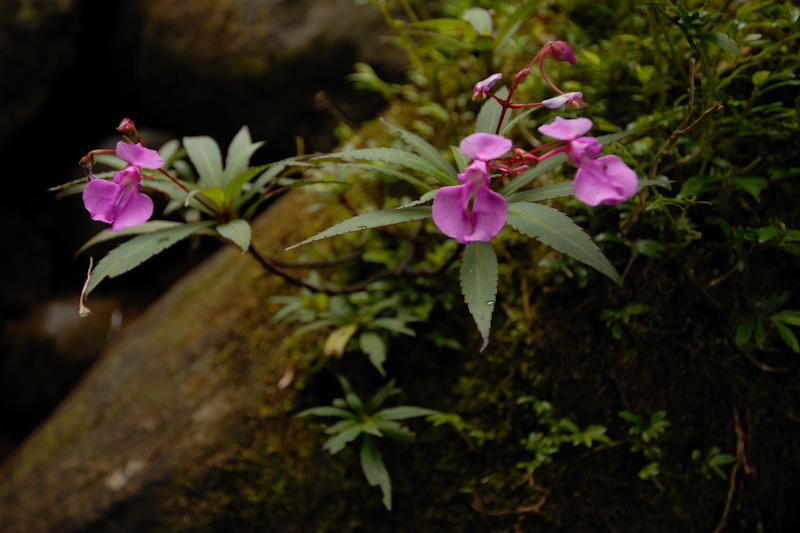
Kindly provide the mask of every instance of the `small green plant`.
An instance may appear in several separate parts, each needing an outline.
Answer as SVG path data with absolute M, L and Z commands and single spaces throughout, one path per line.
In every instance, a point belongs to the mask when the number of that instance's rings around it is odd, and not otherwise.
M 533 453 L 533 459 L 518 463 L 517 468 L 524 469 L 529 476 L 539 467 L 552 461 L 552 456 L 560 450 L 562 444 L 570 443 L 574 446 L 583 445 L 590 449 L 594 442 L 611 443 L 606 433 L 607 427 L 596 425 L 591 425 L 582 430 L 579 426 L 567 418 L 556 419 L 553 406 L 548 401 L 541 401 L 529 396 L 522 396 L 517 401 L 518 405 L 531 404 L 538 417 L 538 423 L 546 428 L 545 431 L 531 431 L 527 438 L 520 441 L 526 450 Z
M 412 442 L 416 434 L 397 421 L 418 417 L 439 414 L 435 410 L 411 406 L 402 406 L 378 409 L 386 399 L 401 392 L 392 380 L 378 390 L 374 396 L 365 404 L 355 393 L 351 385 L 345 378 L 340 376 L 339 380 L 345 394 L 345 398 L 335 398 L 331 406 L 319 406 L 304 410 L 295 416 L 302 417 L 310 415 L 335 417 L 343 419 L 329 427 L 324 431 L 331 436 L 322 447 L 333 455 L 339 452 L 349 443 L 360 439 L 360 462 L 365 476 L 370 486 L 379 486 L 383 495 L 383 503 L 389 511 L 392 506 L 391 481 L 385 465 L 375 445 L 373 437 L 387 437 L 402 442 Z
M 606 327 L 610 328 L 612 336 L 615 340 L 619 340 L 622 335 L 622 325 L 628 323 L 633 316 L 643 314 L 649 312 L 651 308 L 647 305 L 636 302 L 631 302 L 623 308 L 618 310 L 612 309 L 606 309 L 601 312 L 600 319 L 605 321 Z
M 278 296 L 271 298 L 270 302 L 283 304 L 283 308 L 273 316 L 273 322 L 284 320 L 303 323 L 293 334 L 298 335 L 325 328 L 333 328 L 323 343 L 322 352 L 325 357 L 340 357 L 347 351 L 359 350 L 366 355 L 381 375 L 386 376 L 383 366 L 388 350 L 388 337 L 393 334 L 402 334 L 413 337 L 417 334 L 408 327 L 409 323 L 425 320 L 433 303 L 409 306 L 403 305 L 402 296 L 395 294 L 387 296 L 381 291 L 360 292 L 330 296 L 322 293 L 315 293 L 304 287 L 299 296 Z
M 711 479 L 711 471 L 724 481 L 728 479 L 726 473 L 719 467 L 733 462 L 737 459 L 729 454 L 721 453 L 720 447 L 714 446 L 708 452 L 704 459 L 701 450 L 695 449 L 692 453 L 692 461 L 702 461 L 698 471 L 701 475 L 707 479 Z
M 747 343 L 753 337 L 758 349 L 764 349 L 768 333 L 765 323 L 771 325 L 777 332 L 786 345 L 796 353 L 800 353 L 800 346 L 796 335 L 789 326 L 800 326 L 800 311 L 794 310 L 779 310 L 790 297 L 790 292 L 786 291 L 780 296 L 773 294 L 766 300 L 757 302 L 754 307 L 755 316 L 746 320 L 738 327 L 735 340 L 737 345 L 741 346 Z
M 656 477 L 660 472 L 660 466 L 656 459 L 660 458 L 662 451 L 654 442 L 662 437 L 671 423 L 665 419 L 666 415 L 665 411 L 657 411 L 650 417 L 649 421 L 629 411 L 620 411 L 619 416 L 632 425 L 628 433 L 634 437 L 630 452 L 641 452 L 650 463 L 640 470 L 639 477 L 644 480 Z

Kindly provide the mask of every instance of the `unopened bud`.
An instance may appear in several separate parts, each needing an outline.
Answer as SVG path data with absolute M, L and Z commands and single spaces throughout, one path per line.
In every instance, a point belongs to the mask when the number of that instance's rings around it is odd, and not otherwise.
M 135 130 L 135 126 L 133 121 L 128 118 L 124 118 L 116 129 L 124 134 L 129 135 L 134 134 Z
M 567 61 L 573 65 L 577 62 L 573 52 L 569 44 L 563 41 L 554 41 L 547 51 L 556 61 Z
M 530 72 L 530 68 L 526 66 L 526 68 L 516 73 L 514 77 L 514 81 L 515 85 L 519 85 L 523 83 L 526 79 L 528 76 Z

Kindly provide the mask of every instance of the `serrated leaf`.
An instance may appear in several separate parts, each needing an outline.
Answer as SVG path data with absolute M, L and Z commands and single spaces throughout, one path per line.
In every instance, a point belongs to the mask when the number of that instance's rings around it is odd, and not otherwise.
M 640 129 L 635 131 L 627 131 L 607 134 L 596 138 L 598 144 L 602 145 L 606 145 L 611 143 L 622 139 L 631 135 L 639 133 Z
M 486 242 L 470 242 L 466 246 L 462 261 L 460 274 L 462 290 L 467 306 L 475 321 L 483 340 L 482 351 L 488 346 L 492 314 L 496 303 L 498 268 L 496 255 L 490 243 Z
M 408 203 L 396 209 L 404 209 L 416 206 L 425 203 L 434 199 L 437 190 L 431 190 L 422 195 L 418 200 Z
M 524 172 L 520 175 L 512 179 L 510 183 L 501 190 L 500 194 L 506 197 L 531 183 L 533 180 L 547 172 L 563 164 L 568 160 L 568 156 L 564 153 L 560 153 L 539 163 L 534 167 Z
M 760 202 L 760 192 L 765 188 L 769 186 L 769 183 L 766 179 L 757 177 L 736 177 L 738 178 L 731 178 L 735 188 L 742 190 L 750 194 L 758 202 Z
M 335 225 L 330 228 L 286 249 L 289 250 L 311 242 L 346 233 L 422 219 L 432 217 L 432 207 L 422 206 L 398 210 L 383 210 L 368 213 L 354 217 Z
M 622 284 L 618 273 L 599 248 L 585 232 L 582 228 L 566 215 L 556 209 L 540 204 L 522 202 L 509 204 L 508 223 L 518 231 L 530 237 L 535 238 L 561 252 L 596 269 L 609 277 L 617 283 Z
M 796 353 L 800 353 L 800 344 L 798 343 L 798 339 L 794 332 L 790 328 L 784 324 L 779 322 L 775 322 L 774 325 L 780 336 L 786 344 L 791 349 Z
M 438 414 L 438 411 L 430 409 L 413 406 L 398 406 L 400 407 L 386 408 L 374 414 L 373 418 L 377 420 L 402 420 L 429 415 Z
M 348 410 L 332 406 L 317 406 L 302 411 L 294 416 L 299 418 L 310 415 L 321 416 L 334 416 L 352 420 L 357 420 L 356 414 Z
M 183 224 L 179 222 L 169 221 L 151 220 L 135 226 L 124 228 L 118 231 L 112 231 L 108 229 L 102 231 L 87 241 L 75 254 L 76 256 L 91 247 L 97 244 L 118 238 L 149 233 L 160 230 L 178 226 Z
M 393 125 L 381 119 L 382 123 L 392 131 L 399 135 L 406 143 L 412 146 L 419 155 L 427 159 L 432 163 L 437 166 L 443 171 L 449 174 L 454 178 L 457 178 L 457 172 L 453 167 L 442 155 L 436 148 L 419 136 L 415 134 Z
M 245 184 L 249 182 L 257 175 L 267 169 L 267 165 L 263 165 L 258 167 L 254 167 L 242 172 L 229 181 L 226 187 L 224 195 L 226 208 L 231 208 L 234 206 L 234 202 Z
M 718 47 L 733 54 L 737 57 L 741 56 L 741 52 L 736 41 L 724 34 L 719 32 L 704 32 L 695 34 L 694 37 L 699 40 Z
M 565 181 L 513 194 L 506 199 L 510 202 L 519 202 L 523 201 L 530 202 L 537 202 L 545 200 L 570 196 L 574 194 L 573 181 Z
M 199 184 L 205 187 L 220 187 L 222 183 L 223 172 L 221 151 L 217 143 L 213 138 L 206 136 L 197 136 L 195 137 L 184 137 L 183 144 L 189 158 L 197 171 L 199 175 Z
M 359 347 L 368 357 L 373 366 L 378 370 L 383 377 L 387 376 L 382 364 L 386 361 L 386 346 L 382 338 L 377 334 L 373 332 L 364 332 L 359 337 Z
M 92 271 L 91 277 L 85 292 L 86 297 L 104 278 L 112 278 L 131 270 L 150 258 L 191 235 L 214 225 L 214 220 L 194 223 L 183 224 L 179 226 L 137 236 L 109 252 L 97 265 Z
M 386 437 L 402 442 L 413 442 L 416 434 L 396 421 L 377 420 L 377 427 L 384 433 Z
M 349 421 L 354 425 L 350 428 L 342 431 L 327 440 L 322 449 L 327 449 L 332 455 L 337 453 L 345 447 L 347 443 L 351 442 L 362 434 L 362 428 L 356 421 Z
M 800 326 L 800 311 L 794 310 L 785 310 L 772 317 L 773 320 L 777 320 L 786 324 L 796 326 Z
M 510 119 L 509 112 L 505 114 L 502 125 L 498 128 L 499 121 L 502 114 L 502 107 L 495 99 L 490 97 L 481 108 L 476 120 L 475 133 L 494 133 L 504 128 Z M 502 87 L 493 93 L 499 98 L 505 100 L 509 93 L 508 87 Z
M 365 160 L 378 161 L 396 165 L 414 170 L 436 179 L 446 185 L 456 185 L 460 183 L 457 177 L 441 169 L 427 159 L 411 152 L 394 148 L 379 147 L 381 148 L 365 148 L 332 153 L 314 159 L 317 160 L 322 159 Z
M 392 510 L 392 504 L 391 483 L 388 472 L 382 459 L 374 444 L 372 437 L 366 436 L 362 439 L 360 453 L 360 460 L 363 472 L 370 486 L 379 486 L 383 495 L 382 501 L 387 510 Z
M 228 239 L 241 248 L 243 254 L 249 250 L 251 239 L 251 228 L 248 222 L 242 219 L 236 219 L 224 224 L 220 225 L 216 227 L 217 232 L 223 237 Z
M 431 190 L 432 186 L 418 178 L 389 166 L 380 166 L 364 163 L 336 163 L 336 166 L 345 168 L 349 168 L 377 173 L 396 178 L 410 183 L 427 191 Z

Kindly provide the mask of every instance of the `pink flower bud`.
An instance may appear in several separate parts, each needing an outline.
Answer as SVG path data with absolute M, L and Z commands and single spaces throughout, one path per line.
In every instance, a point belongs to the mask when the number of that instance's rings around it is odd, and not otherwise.
M 135 126 L 133 121 L 128 118 L 124 118 L 116 129 L 124 134 L 129 135 L 133 134 L 135 130 Z
M 521 84 L 525 81 L 528 76 L 530 72 L 530 68 L 526 66 L 526 68 L 516 73 L 514 77 L 514 82 L 517 86 Z
M 556 41 L 548 48 L 547 53 L 557 61 L 567 61 L 573 65 L 577 62 L 573 52 L 569 44 L 563 41 Z

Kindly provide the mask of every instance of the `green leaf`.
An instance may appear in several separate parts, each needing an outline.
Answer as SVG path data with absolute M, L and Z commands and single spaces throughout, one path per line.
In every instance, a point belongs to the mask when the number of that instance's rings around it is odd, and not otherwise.
M 249 249 L 251 240 L 251 228 L 248 222 L 242 219 L 236 219 L 224 224 L 220 225 L 216 227 L 217 232 L 223 237 L 228 239 L 241 248 L 243 254 Z
M 430 191 L 432 186 L 418 178 L 389 166 L 378 166 L 373 164 L 361 163 L 336 163 L 337 167 L 349 168 L 377 173 L 396 178 L 405 181 L 423 189 L 423 190 Z
M 659 462 L 654 462 L 645 466 L 639 473 L 640 479 L 645 480 L 649 478 L 658 476 L 660 472 Z
M 498 125 L 503 108 L 495 99 L 490 97 L 481 108 L 476 121 L 475 133 L 490 133 L 494 134 L 498 129 Z M 499 98 L 505 100 L 510 92 L 507 87 L 503 87 L 493 93 Z M 508 111 L 504 116 L 503 123 L 499 129 L 502 130 L 510 119 Z
M 91 247 L 99 243 L 108 241 L 116 238 L 149 233 L 182 225 L 180 222 L 169 221 L 151 220 L 135 226 L 124 228 L 118 231 L 112 231 L 108 229 L 102 231 L 87 241 L 75 254 L 76 256 Z
M 387 122 L 381 118 L 381 122 L 391 130 L 399 135 L 407 143 L 412 146 L 419 155 L 427 159 L 443 171 L 451 175 L 452 177 L 457 179 L 457 172 L 453 167 L 442 155 L 436 148 L 419 136 L 415 134 L 402 129 Z
M 518 114 L 515 118 L 506 123 L 499 133 L 501 136 L 505 136 L 513 127 L 526 117 L 535 111 L 538 108 L 529 108 Z
M 330 228 L 286 249 L 289 250 L 311 242 L 354 231 L 357 231 L 427 218 L 432 216 L 432 211 L 431 207 L 423 206 L 394 210 L 383 210 L 368 213 L 354 217 L 335 225 Z
M 253 179 L 257 175 L 262 172 L 267 168 L 267 164 L 261 166 L 251 168 L 237 175 L 227 183 L 224 194 L 224 199 L 225 207 L 229 209 L 234 205 L 234 201 L 241 191 L 244 185 Z
M 438 414 L 438 411 L 414 406 L 398 406 L 400 407 L 386 408 L 374 414 L 373 418 L 377 420 L 402 420 L 429 415 Z
M 736 189 L 742 190 L 750 194 L 758 202 L 760 202 L 760 191 L 769 186 L 769 183 L 766 179 L 757 177 L 740 177 L 731 179 Z
M 348 410 L 331 406 L 317 406 L 302 411 L 294 416 L 297 417 L 304 417 L 309 415 L 322 416 L 334 416 L 352 420 L 357 420 L 356 414 Z
M 530 1 L 524 5 L 515 9 L 513 15 L 507 18 L 500 28 L 498 28 L 495 38 L 495 53 L 499 52 L 505 44 L 516 32 L 522 22 L 528 19 L 531 12 L 539 5 L 539 1 Z
M 400 393 L 402 391 L 395 387 L 395 380 L 393 379 L 379 389 L 369 401 L 366 408 L 368 412 L 372 413 L 389 397 Z
M 740 325 L 737 329 L 735 337 L 735 342 L 738 347 L 748 342 L 752 334 L 754 325 L 753 322 L 748 320 Z
M 718 47 L 733 54 L 737 57 L 741 56 L 741 52 L 736 41 L 724 34 L 719 32 L 701 32 L 694 35 L 695 38 L 699 40 Z
M 375 319 L 370 322 L 371 327 L 376 328 L 380 328 L 411 336 L 416 336 L 416 333 L 411 329 L 406 326 L 406 322 L 402 319 L 390 317 L 381 317 Z
M 800 311 L 792 310 L 785 310 L 772 317 L 772 319 L 791 325 L 796 326 L 800 326 Z
M 205 221 L 185 224 L 175 227 L 140 235 L 122 244 L 107 254 L 91 272 L 91 277 L 85 291 L 85 296 L 89 295 L 96 286 L 105 278 L 112 278 L 131 270 L 152 257 L 191 235 L 214 225 L 215 221 Z
M 480 8 L 470 8 L 465 10 L 462 16 L 463 19 L 468 22 L 479 36 L 490 36 L 493 31 L 492 17 L 486 9 Z
M 383 377 L 387 376 L 382 364 L 386 361 L 386 346 L 382 338 L 377 334 L 373 332 L 365 332 L 360 335 L 359 340 L 359 346 L 362 352 L 366 354 L 373 365 Z
M 512 179 L 510 183 L 501 190 L 499 193 L 506 197 L 523 187 L 526 186 L 538 177 L 562 164 L 568 160 L 568 156 L 564 153 L 560 153 L 541 162 L 534 167 L 524 172 L 520 175 Z
M 790 348 L 796 353 L 800 353 L 800 344 L 798 344 L 798 339 L 794 332 L 790 328 L 784 324 L 779 322 L 774 322 L 774 325 L 777 330 L 779 335 L 783 339 L 786 344 Z
M 431 190 L 422 195 L 418 200 L 408 203 L 396 209 L 403 209 L 423 204 L 434 199 L 435 198 L 436 190 Z
M 391 510 L 392 504 L 391 483 L 388 472 L 382 459 L 374 444 L 372 437 L 366 436 L 362 439 L 360 453 L 360 460 L 364 474 L 370 486 L 379 486 L 382 492 L 383 496 L 382 500 L 387 510 Z
M 618 273 L 602 252 L 581 227 L 566 215 L 555 209 L 544 205 L 524 202 L 509 204 L 508 223 L 518 231 L 530 237 L 535 238 L 561 252 L 595 269 L 609 277 L 617 283 L 622 284 Z
M 475 321 L 483 340 L 482 351 L 488 346 L 491 320 L 496 301 L 498 270 L 497 258 L 491 244 L 487 242 L 470 242 L 466 246 L 462 261 L 460 274 L 462 290 L 467 306 Z
M 199 175 L 199 184 L 204 187 L 220 187 L 222 183 L 223 172 L 222 167 L 222 158 L 219 146 L 213 138 L 206 136 L 197 136 L 195 137 L 184 137 L 183 144 L 191 161 Z
M 386 437 L 402 442 L 413 442 L 416 434 L 396 421 L 377 420 L 377 427 L 384 433 Z
M 264 145 L 264 142 L 252 143 L 251 135 L 247 126 L 243 126 L 236 135 L 229 145 L 226 157 L 225 168 L 221 184 L 224 188 L 247 167 L 252 156 L 260 147 Z
M 315 160 L 326 159 L 357 160 L 372 160 L 392 164 L 411 169 L 432 177 L 446 185 L 456 185 L 460 183 L 456 176 L 440 168 L 427 159 L 408 151 L 392 148 L 379 147 L 381 148 L 372 148 L 356 149 L 328 154 L 315 158 Z
M 357 438 L 358 436 L 362 434 L 362 427 L 356 422 L 351 420 L 353 427 L 342 431 L 327 440 L 322 449 L 327 449 L 332 455 L 337 453 L 345 447 L 347 443 L 351 442 Z
M 620 140 L 633 134 L 637 134 L 640 130 L 634 131 L 627 131 L 608 134 L 597 137 L 597 143 L 602 145 L 606 145 L 616 141 Z
M 523 201 L 532 202 L 537 202 L 545 200 L 570 196 L 574 194 L 573 181 L 565 181 L 558 183 L 552 184 L 514 194 L 507 198 L 509 202 L 519 202 Z
M 763 322 L 760 320 L 756 320 L 755 327 L 755 341 L 760 350 L 764 348 L 764 342 L 766 338 L 766 331 Z

